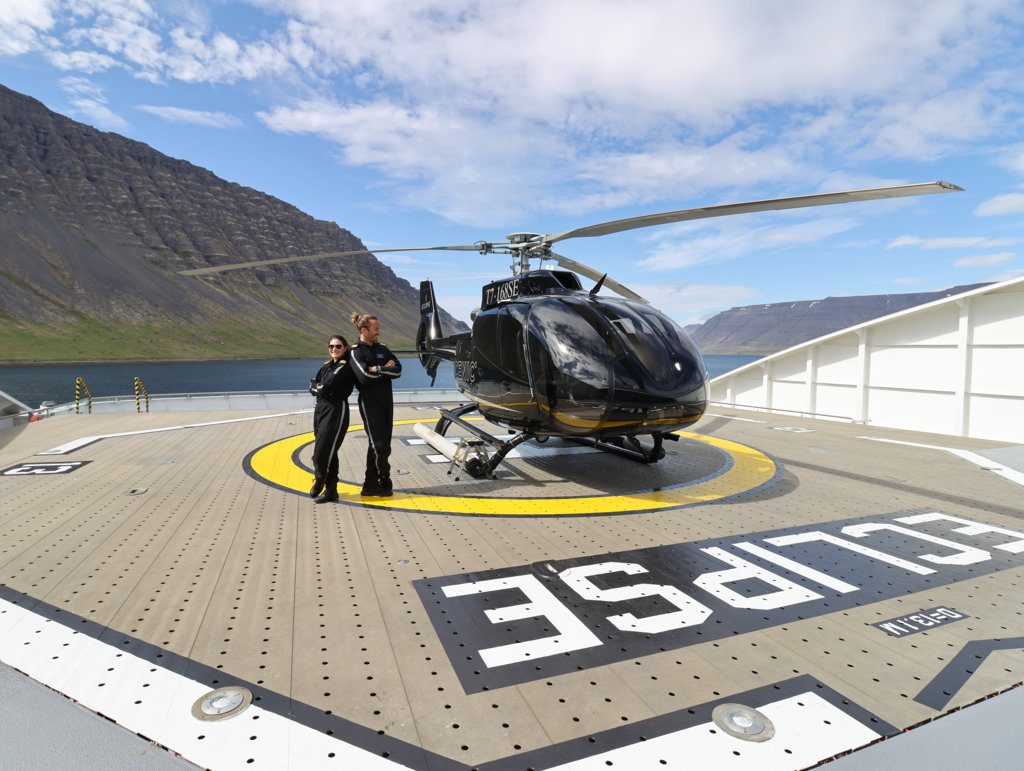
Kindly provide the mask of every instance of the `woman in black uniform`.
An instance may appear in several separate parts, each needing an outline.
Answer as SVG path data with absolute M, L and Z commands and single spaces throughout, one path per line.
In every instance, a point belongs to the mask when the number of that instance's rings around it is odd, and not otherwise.
M 360 340 L 351 350 L 349 358 L 359 389 L 359 406 L 369 440 L 364 483 L 361 492 L 362 496 L 392 496 L 389 458 L 390 454 L 393 422 L 393 406 L 392 381 L 401 375 L 402 367 L 396 356 L 385 346 L 377 342 L 381 332 L 379 320 L 375 316 L 354 314 L 350 318 L 360 332 Z
M 339 461 L 338 452 L 349 426 L 349 413 L 348 400 L 355 382 L 347 356 L 349 348 L 344 336 L 336 335 L 330 339 L 328 347 L 330 357 L 310 382 L 310 393 L 317 397 L 314 413 L 314 432 L 315 440 L 313 452 L 314 481 L 309 495 L 319 504 L 338 500 Z

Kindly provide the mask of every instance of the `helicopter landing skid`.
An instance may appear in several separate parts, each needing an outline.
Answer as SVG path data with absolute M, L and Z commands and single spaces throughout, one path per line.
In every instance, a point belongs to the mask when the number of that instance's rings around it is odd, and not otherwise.
M 635 436 L 617 437 L 610 441 L 591 438 L 574 438 L 573 441 L 583 444 L 646 464 L 654 463 L 666 456 L 663 448 L 664 434 L 652 434 L 653 446 L 645 447 Z M 676 439 L 675 435 L 669 435 L 669 438 Z
M 464 468 L 475 478 L 494 477 L 494 471 L 510 451 L 529 439 L 534 438 L 533 434 L 521 432 L 508 441 L 502 441 L 477 426 L 463 420 L 463 416 L 477 410 L 475 402 L 450 409 L 440 409 L 441 416 L 434 429 L 437 434 L 444 435 L 450 425 L 455 424 L 484 442 L 494 448 L 495 452 L 485 461 L 479 458 L 479 454 L 475 454 L 464 463 Z M 453 457 L 453 466 L 456 461 Z
M 462 419 L 479 408 L 475 403 L 468 403 L 450 410 L 443 409 L 434 430 L 437 434 L 444 436 L 450 425 L 455 424 L 495 450 L 485 461 L 480 445 L 474 441 L 474 446 L 478 448 L 472 455 L 463 451 L 458 460 L 453 459 L 453 466 L 458 462 L 475 478 L 493 477 L 495 470 L 510 452 L 524 442 L 533 439 L 543 441 L 547 439 L 527 432 L 520 432 L 507 441 L 500 440 L 479 427 Z M 591 438 L 574 438 L 571 440 L 583 444 L 646 464 L 654 463 L 665 457 L 663 443 L 665 439 L 679 440 L 675 434 L 651 433 L 653 445 L 649 447 L 642 444 L 636 436 L 616 437 L 606 440 Z

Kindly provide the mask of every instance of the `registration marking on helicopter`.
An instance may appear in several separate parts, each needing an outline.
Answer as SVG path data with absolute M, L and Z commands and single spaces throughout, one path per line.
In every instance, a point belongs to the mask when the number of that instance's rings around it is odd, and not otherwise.
M 361 497 L 359 485 L 342 480 L 338 487 L 341 502 L 381 508 L 409 510 L 420 512 L 505 517 L 530 516 L 574 516 L 656 511 L 714 502 L 754 491 L 772 482 L 780 472 L 779 467 L 766 455 L 751 447 L 720 438 L 678 430 L 679 437 L 707 446 L 721 454 L 722 464 L 711 473 L 691 481 L 623 494 L 540 497 L 459 496 L 406 493 L 398 490 L 389 498 Z M 277 440 L 255 450 L 244 461 L 244 469 L 257 480 L 286 491 L 307 495 L 312 479 L 311 471 L 298 461 L 299 453 L 313 441 L 313 434 L 308 432 Z M 395 426 L 434 422 L 427 419 L 395 420 Z M 350 433 L 362 431 L 364 427 L 357 424 L 349 428 Z

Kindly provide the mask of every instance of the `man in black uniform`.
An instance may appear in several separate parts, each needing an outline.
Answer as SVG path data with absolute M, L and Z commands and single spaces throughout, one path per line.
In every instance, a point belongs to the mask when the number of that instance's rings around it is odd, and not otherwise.
M 360 333 L 359 342 L 352 348 L 349 357 L 359 390 L 359 407 L 369 440 L 364 482 L 361 492 L 362 496 L 391 496 L 392 492 L 389 458 L 391 450 L 393 411 L 392 381 L 401 375 L 402 367 L 396 356 L 385 346 L 377 342 L 381 332 L 379 320 L 375 316 L 354 314 L 350 317 Z
M 314 413 L 314 429 L 315 441 L 313 453 L 314 481 L 310 494 L 316 504 L 338 500 L 339 461 L 338 451 L 345 437 L 349 424 L 349 413 L 348 400 L 354 386 L 354 376 L 347 357 L 348 349 L 347 341 L 341 335 L 335 335 L 330 340 L 328 347 L 330 357 L 310 382 L 310 393 L 317 397 Z

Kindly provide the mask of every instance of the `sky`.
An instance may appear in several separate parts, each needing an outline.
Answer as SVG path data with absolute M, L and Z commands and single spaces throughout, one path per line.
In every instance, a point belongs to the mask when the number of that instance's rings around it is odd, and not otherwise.
M 1017 0 L 449 0 L 0 0 L 0 83 L 40 100 L 53 110 L 209 169 L 224 179 L 261 190 L 355 233 L 370 249 L 497 241 L 514 232 L 554 233 L 609 220 L 699 206 L 935 180 L 958 183 L 966 192 L 704 220 L 560 242 L 558 252 L 607 273 L 683 323 L 697 322 L 732 306 L 854 295 L 927 291 L 1024 275 L 1024 4 Z M 470 253 L 384 254 L 380 259 L 413 284 L 431 277 L 440 303 L 464 320 L 479 302 L 481 284 L 508 276 L 509 257 Z

